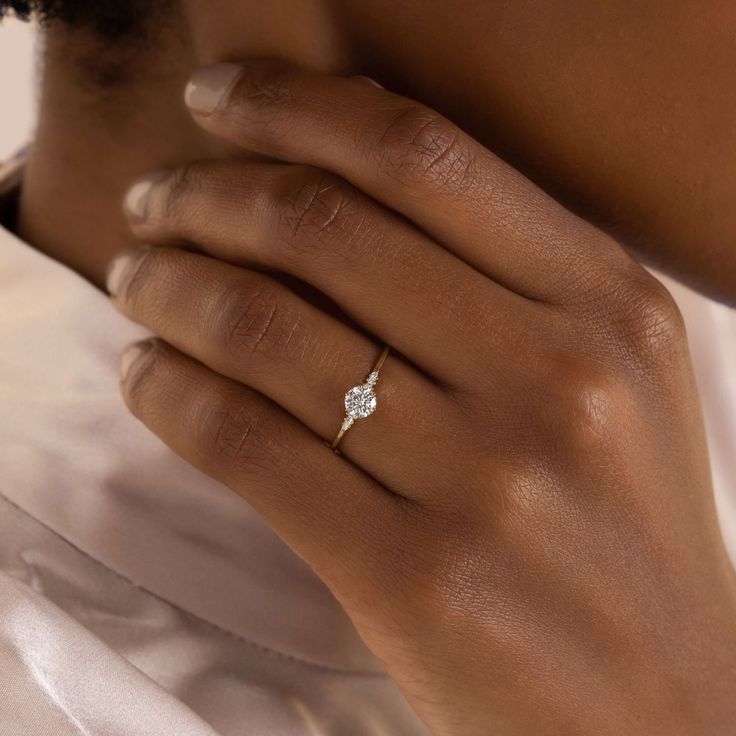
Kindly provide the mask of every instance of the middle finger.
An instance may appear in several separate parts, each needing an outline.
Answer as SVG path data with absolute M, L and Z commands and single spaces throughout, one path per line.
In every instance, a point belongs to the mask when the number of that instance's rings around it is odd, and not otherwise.
M 135 207 L 131 219 L 135 231 L 143 240 L 160 244 L 191 242 L 212 256 L 236 263 L 256 264 L 292 274 L 328 295 L 351 317 L 400 351 L 421 369 L 451 387 L 463 389 L 477 384 L 489 367 L 489 355 L 502 364 L 518 357 L 520 344 L 549 333 L 552 311 L 504 288 L 445 250 L 396 213 L 391 212 L 338 176 L 313 167 L 235 161 L 198 163 L 138 184 L 128 201 Z

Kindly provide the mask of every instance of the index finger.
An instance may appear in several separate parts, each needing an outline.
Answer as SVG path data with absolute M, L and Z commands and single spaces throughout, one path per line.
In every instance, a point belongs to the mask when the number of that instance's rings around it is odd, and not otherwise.
M 427 107 L 366 83 L 364 78 L 337 77 L 304 70 L 282 61 L 262 60 L 238 64 L 221 64 L 199 70 L 188 86 L 186 98 L 196 120 L 204 128 L 250 150 L 287 161 L 311 164 L 337 173 L 385 205 L 402 213 L 460 258 L 499 283 L 532 299 L 562 301 L 579 282 L 582 274 L 591 277 L 591 269 L 610 271 L 613 266 L 631 262 L 618 245 L 587 223 L 574 216 L 536 186 L 440 114 Z

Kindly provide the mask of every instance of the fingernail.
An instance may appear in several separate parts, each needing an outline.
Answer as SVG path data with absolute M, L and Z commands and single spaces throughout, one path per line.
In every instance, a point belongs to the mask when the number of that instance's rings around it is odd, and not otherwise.
M 364 75 L 357 75 L 356 78 L 365 80 L 374 86 L 381 89 L 384 89 L 383 85 L 382 85 L 372 78 Z
M 124 209 L 128 216 L 135 220 L 141 221 L 145 219 L 147 204 L 153 183 L 148 177 L 137 182 L 129 189 L 124 198 Z
M 132 344 L 125 349 L 121 355 L 119 365 L 120 378 L 123 382 L 131 374 L 131 370 L 136 362 L 146 353 L 152 348 L 152 341 L 148 340 L 141 342 Z
M 201 114 L 211 114 L 220 107 L 224 105 L 230 92 L 238 78 L 242 73 L 243 69 L 241 65 L 230 63 L 222 63 L 199 69 L 193 74 L 185 90 L 185 101 L 189 108 Z
M 162 170 L 150 174 L 140 179 L 133 184 L 124 196 L 123 205 L 124 211 L 131 220 L 139 222 L 145 221 L 148 217 L 150 213 L 149 205 L 151 198 L 151 194 L 155 186 L 169 175 L 169 171 Z
M 114 297 L 118 294 L 131 264 L 134 258 L 134 254 L 130 252 L 126 252 L 113 259 L 108 268 L 106 283 L 107 289 L 110 295 Z

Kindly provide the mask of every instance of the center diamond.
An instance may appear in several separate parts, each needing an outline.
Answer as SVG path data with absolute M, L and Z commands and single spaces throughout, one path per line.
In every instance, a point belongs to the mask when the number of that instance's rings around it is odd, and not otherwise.
M 344 403 L 348 417 L 355 418 L 365 418 L 375 411 L 377 404 L 377 399 L 371 384 L 366 383 L 362 385 L 351 388 L 345 395 Z

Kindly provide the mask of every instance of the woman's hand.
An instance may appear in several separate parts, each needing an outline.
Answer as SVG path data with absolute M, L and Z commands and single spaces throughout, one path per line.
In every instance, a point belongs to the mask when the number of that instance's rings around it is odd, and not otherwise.
M 305 72 L 281 62 L 251 62 L 200 71 L 187 96 L 197 122 L 212 133 L 279 162 L 232 160 L 193 165 L 138 183 L 128 200 L 133 229 L 150 247 L 115 261 L 109 284 L 118 308 L 162 337 L 125 353 L 123 389 L 129 408 L 175 451 L 246 498 L 322 577 L 435 736 L 583 734 L 727 734 L 736 722 L 736 592 L 714 511 L 705 442 L 681 317 L 667 292 L 607 236 L 575 217 L 437 113 L 356 78 L 337 78 Z M 328 448 L 343 419 L 342 395 L 366 378 L 384 343 L 394 347 L 377 384 L 378 409 L 347 431 L 337 455 Z M 163 246 L 193 243 L 199 254 Z

